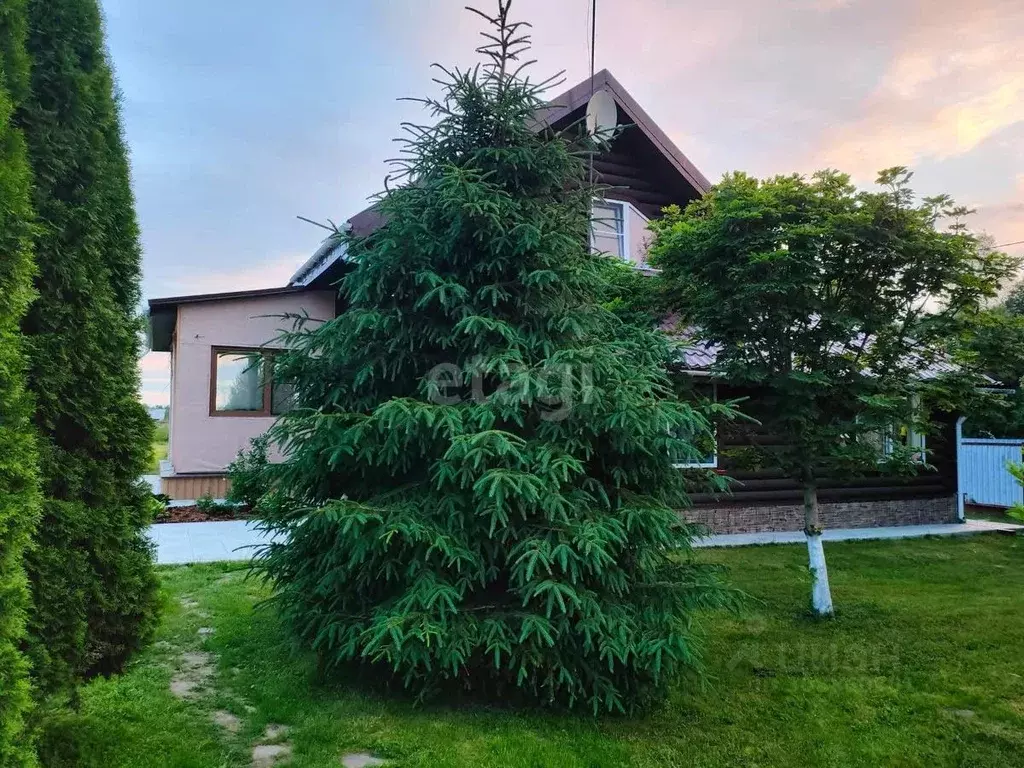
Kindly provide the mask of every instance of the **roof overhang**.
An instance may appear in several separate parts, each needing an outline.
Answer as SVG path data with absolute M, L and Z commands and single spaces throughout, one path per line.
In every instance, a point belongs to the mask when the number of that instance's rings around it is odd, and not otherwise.
M 166 352 L 171 351 L 178 309 L 181 305 L 255 298 L 299 293 L 308 289 L 304 286 L 290 286 L 275 288 L 188 295 L 150 299 L 148 303 L 148 340 L 151 351 Z
M 298 286 L 309 286 L 328 270 L 331 265 L 338 261 L 343 260 L 347 251 L 347 247 L 341 238 L 344 232 L 352 229 L 352 225 L 347 221 L 342 230 L 328 235 L 311 257 L 304 262 L 289 280 L 289 285 Z

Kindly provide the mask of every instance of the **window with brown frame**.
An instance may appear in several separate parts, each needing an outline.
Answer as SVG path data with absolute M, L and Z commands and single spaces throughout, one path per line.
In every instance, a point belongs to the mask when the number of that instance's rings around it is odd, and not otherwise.
M 212 351 L 211 371 L 210 416 L 269 417 L 279 415 L 290 409 L 294 396 L 293 389 L 288 385 L 275 383 L 273 379 L 273 352 L 257 349 L 215 347 Z

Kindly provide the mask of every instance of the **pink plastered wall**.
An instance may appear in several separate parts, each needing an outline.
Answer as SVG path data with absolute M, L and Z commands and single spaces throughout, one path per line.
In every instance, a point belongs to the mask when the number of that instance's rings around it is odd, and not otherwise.
M 325 291 L 183 304 L 179 306 L 172 355 L 172 378 L 169 458 L 175 473 L 222 473 L 240 450 L 248 447 L 250 440 L 266 431 L 274 422 L 274 418 L 239 416 L 210 416 L 210 403 L 212 347 L 258 347 L 273 340 L 287 324 L 279 315 L 306 310 L 311 317 L 324 320 L 333 318 L 335 313 L 335 295 L 333 291 Z

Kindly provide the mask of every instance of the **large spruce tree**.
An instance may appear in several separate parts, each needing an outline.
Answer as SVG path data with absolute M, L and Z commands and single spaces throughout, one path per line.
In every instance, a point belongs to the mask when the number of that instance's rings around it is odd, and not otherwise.
M 6 0 L 0 7 L 0 766 L 32 765 L 33 759 L 24 735 L 25 715 L 30 703 L 27 662 L 20 650 L 24 639 L 28 593 L 24 567 L 25 551 L 38 515 L 37 463 L 31 419 L 31 402 L 25 386 L 25 361 L 19 325 L 33 295 L 32 284 L 30 177 L 23 138 L 11 123 L 14 100 L 24 98 L 29 70 L 23 45 L 25 32 L 24 3 L 19 0 Z
M 152 425 L 138 397 L 140 252 L 128 163 L 110 69 L 104 46 L 100 14 L 95 0 L 29 0 L 27 49 L 31 62 L 30 90 L 15 116 L 26 137 L 35 182 L 34 207 L 39 219 L 36 241 L 38 298 L 22 325 L 30 343 L 29 385 L 36 397 L 44 499 L 42 519 L 28 569 L 35 603 L 30 625 L 35 673 L 43 692 L 63 688 L 86 676 L 115 672 L 144 640 L 154 621 L 156 596 L 150 545 L 143 535 L 150 516 L 148 490 L 138 481 L 148 462 Z
M 624 333 L 621 321 L 600 304 L 600 258 L 587 247 L 593 188 L 586 182 L 589 141 L 533 130 L 542 87 L 520 77 L 518 60 L 528 44 L 522 25 L 508 22 L 508 0 L 500 0 L 481 68 L 445 73 L 443 98 L 425 102 L 439 121 L 431 127 L 413 128 L 403 167 L 407 182 L 379 198 L 382 226 L 367 237 L 344 237 L 352 270 L 340 288 L 348 310 L 327 323 L 305 322 L 282 338 L 295 350 L 276 359 L 276 375 L 295 386 L 297 406 L 270 431 L 288 458 L 261 471 L 270 491 L 258 504 L 264 526 L 283 535 L 254 564 L 275 585 L 277 605 L 303 642 L 316 649 L 327 668 L 354 662 L 380 667 L 420 693 L 451 687 L 490 696 L 604 710 L 631 710 L 682 670 L 699 667 L 695 612 L 730 600 L 714 569 L 690 559 L 692 528 L 678 519 L 685 492 L 669 454 L 696 454 L 693 444 L 673 437 L 673 430 L 707 431 L 707 422 L 689 406 L 673 399 L 662 366 L 668 351 L 656 333 Z

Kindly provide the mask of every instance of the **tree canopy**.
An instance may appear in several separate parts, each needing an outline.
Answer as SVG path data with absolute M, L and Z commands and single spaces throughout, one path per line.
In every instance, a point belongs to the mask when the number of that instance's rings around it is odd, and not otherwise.
M 832 171 L 759 180 L 740 173 L 728 175 L 705 196 L 651 224 L 655 235 L 649 259 L 660 271 L 666 295 L 694 337 L 717 348 L 716 375 L 734 385 L 757 388 L 761 395 L 743 407 L 779 439 L 753 447 L 767 465 L 780 468 L 804 486 L 807 536 L 820 533 L 816 490 L 819 479 L 879 471 L 913 472 L 923 459 L 919 446 L 896 440 L 898 425 L 911 425 L 908 435 L 928 428 L 915 406 L 924 382 L 937 383 L 948 339 L 985 299 L 993 296 L 1012 266 L 1005 254 L 983 250 L 961 221 L 966 212 L 944 196 L 917 201 L 909 185 L 911 174 L 902 167 L 881 172 L 878 191 L 857 190 L 846 175 Z M 939 225 L 944 218 L 953 222 L 944 232 Z
M 1012 289 L 1002 303 L 1002 307 L 1007 313 L 1017 316 L 1024 316 L 1024 282 L 1018 282 Z

